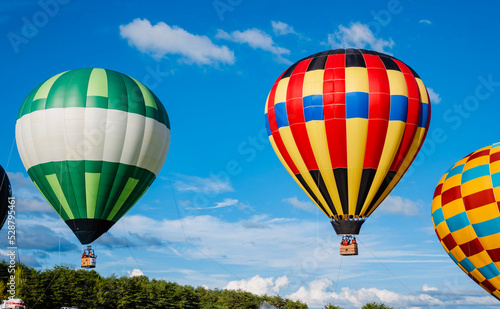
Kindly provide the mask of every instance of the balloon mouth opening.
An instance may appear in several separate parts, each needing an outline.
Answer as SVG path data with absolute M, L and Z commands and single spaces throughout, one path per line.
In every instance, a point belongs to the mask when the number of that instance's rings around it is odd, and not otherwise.
M 337 235 L 358 235 L 360 231 L 362 224 L 366 221 L 367 217 L 362 217 L 344 216 L 340 215 L 340 216 L 331 219 L 331 223 Z

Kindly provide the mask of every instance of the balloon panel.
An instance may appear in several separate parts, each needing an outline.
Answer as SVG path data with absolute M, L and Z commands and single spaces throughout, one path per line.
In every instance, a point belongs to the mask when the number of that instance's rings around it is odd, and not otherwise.
M 452 259 L 466 274 L 487 291 L 500 300 L 500 210 L 500 142 L 473 152 L 456 163 L 440 180 L 435 191 L 432 206 L 432 219 L 436 233 L 443 247 Z
M 291 66 L 276 81 L 268 97 L 265 110 L 266 125 L 271 143 L 279 158 L 292 177 L 326 215 L 334 219 L 349 217 L 368 217 L 396 185 L 415 157 L 426 135 L 430 119 L 430 101 L 425 87 L 417 74 L 401 61 L 384 54 L 365 50 L 339 49 L 319 53 L 303 59 Z

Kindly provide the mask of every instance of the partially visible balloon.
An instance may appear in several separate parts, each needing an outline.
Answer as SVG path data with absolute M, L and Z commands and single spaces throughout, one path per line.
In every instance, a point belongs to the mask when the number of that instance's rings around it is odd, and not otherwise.
M 280 160 L 296 182 L 331 220 L 337 234 L 358 234 L 362 223 L 377 207 L 394 188 L 415 158 L 425 138 L 430 120 L 430 101 L 425 86 L 417 74 L 408 66 L 396 58 L 377 52 L 354 49 L 339 49 L 322 52 L 305 58 L 294 64 L 279 77 L 270 91 L 265 108 L 265 121 L 271 143 Z
M 432 219 L 436 233 L 444 249 L 455 263 L 471 278 L 488 292 L 500 300 L 500 204 L 500 142 L 478 150 L 468 155 L 459 161 L 445 173 L 437 185 L 434 195 L 432 206 Z
M 4 169 L 0 166 L 0 223 L 0 230 L 5 222 L 9 209 L 9 199 L 12 195 L 11 186 L 8 176 Z
M 129 210 L 147 190 L 158 174 L 166 158 L 170 139 L 170 126 L 167 114 L 159 99 L 144 85 L 131 77 L 115 71 L 102 69 L 76 69 L 59 74 L 43 82 L 28 95 L 20 109 L 16 125 L 16 139 L 20 156 L 30 177 L 49 203 L 73 231 L 82 244 L 88 244 L 105 232 Z

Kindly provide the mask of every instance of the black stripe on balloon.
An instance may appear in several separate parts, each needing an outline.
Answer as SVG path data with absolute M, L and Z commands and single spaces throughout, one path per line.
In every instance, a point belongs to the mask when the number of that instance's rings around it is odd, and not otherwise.
M 345 54 L 345 49 L 334 49 L 336 50 L 331 50 L 329 51 L 329 55 L 341 54 Z
M 386 189 L 393 179 L 396 174 L 396 171 L 389 171 L 386 175 L 382 183 L 374 197 L 374 198 L 365 212 L 365 214 L 369 213 L 374 207 L 377 201 L 382 195 Z
M 359 190 L 358 198 L 356 206 L 355 215 L 359 215 L 368 194 L 377 170 L 372 168 L 363 169 Z
M 318 56 L 313 58 L 309 64 L 307 70 L 306 69 L 307 72 L 315 70 L 321 70 L 325 68 L 326 62 L 329 54 L 323 53 L 322 54 Z
M 348 206 L 348 191 L 347 172 L 347 168 L 334 168 L 333 171 L 336 183 L 338 190 L 340 200 L 342 205 L 342 209 L 344 214 L 348 214 L 349 213 Z
M 295 175 L 301 184 L 307 192 L 317 204 L 323 211 L 323 212 L 328 213 L 322 204 L 318 199 L 306 182 L 304 180 L 301 174 L 295 174 Z
M 362 54 L 359 50 L 355 49 L 346 49 L 345 60 L 345 67 L 365 67 L 366 69 L 366 62 L 365 64 L 364 58 Z
M 412 73 L 414 77 L 419 78 L 420 78 L 418 74 L 409 66 L 405 64 L 410 70 Z
M 281 78 L 282 79 L 286 78 L 291 76 L 292 73 L 300 61 L 299 61 L 295 63 L 286 70 L 283 74 Z
M 359 51 L 363 54 L 375 55 L 379 55 L 380 54 L 374 51 L 362 49 L 359 49 Z
M 327 188 L 323 178 L 319 170 L 312 170 L 310 171 L 309 171 L 312 177 L 320 191 L 322 195 L 333 214 L 337 214 L 335 207 L 331 199 L 330 194 Z
M 390 57 L 386 55 L 380 54 L 379 56 L 383 63 L 386 69 L 386 70 L 390 70 L 401 71 L 399 67 L 393 59 L 393 58 Z

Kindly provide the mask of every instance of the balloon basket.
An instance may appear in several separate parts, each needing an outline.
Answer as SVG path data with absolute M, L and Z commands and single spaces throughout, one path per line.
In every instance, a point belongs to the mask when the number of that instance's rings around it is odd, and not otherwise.
M 355 244 L 343 245 L 341 243 L 340 248 L 340 255 L 358 255 L 358 246 L 356 242 Z

